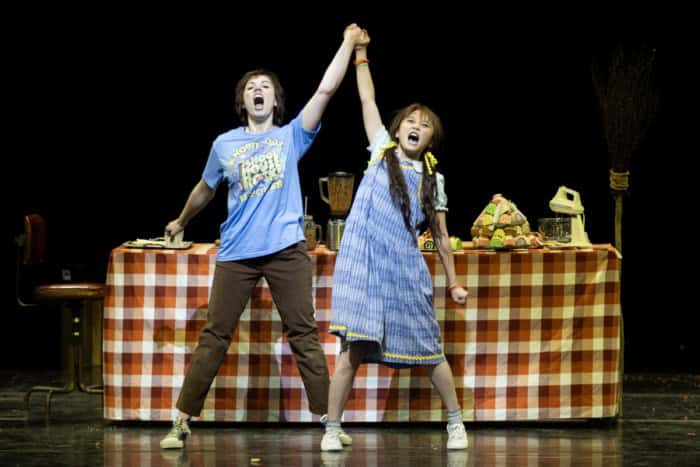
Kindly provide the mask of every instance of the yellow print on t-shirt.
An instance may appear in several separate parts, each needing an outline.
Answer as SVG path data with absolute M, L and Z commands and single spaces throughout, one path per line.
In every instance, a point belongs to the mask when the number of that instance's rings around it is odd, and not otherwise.
M 277 180 L 268 186 L 262 186 L 254 190 L 249 193 L 244 193 L 238 197 L 241 202 L 245 202 L 248 198 L 262 195 L 267 191 L 276 190 L 282 188 L 284 182 L 280 179 L 281 180 Z
M 261 155 L 252 157 L 248 159 L 241 161 L 239 167 L 239 174 L 241 185 L 244 192 L 258 184 L 274 181 L 281 178 L 282 174 L 282 164 L 280 154 L 274 150 Z
M 255 151 L 259 148 L 260 144 L 259 142 L 249 142 L 237 148 L 233 153 L 229 159 L 228 164 L 229 170 L 232 174 L 235 169 L 235 165 L 238 158 L 242 155 L 246 153 Z
M 258 196 L 262 194 L 268 189 L 278 189 L 282 187 L 284 166 L 281 154 L 284 143 L 284 139 L 268 138 L 262 141 L 249 142 L 240 146 L 234 150 L 228 161 L 229 172 L 234 180 L 234 188 L 239 194 L 241 201 L 253 196 Z
M 268 138 L 263 141 L 263 144 L 265 144 L 268 146 L 272 146 L 281 148 L 283 145 L 284 141 L 280 139 L 276 139 Z

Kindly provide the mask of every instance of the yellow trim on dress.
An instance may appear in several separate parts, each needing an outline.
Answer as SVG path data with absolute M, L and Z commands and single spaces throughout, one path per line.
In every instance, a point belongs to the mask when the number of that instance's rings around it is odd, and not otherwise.
M 417 169 L 411 164 L 406 164 L 400 163 L 400 168 L 405 169 L 409 169 L 419 173 Z
M 421 176 L 418 187 L 417 192 L 417 197 L 419 204 L 419 208 L 420 206 L 421 210 L 423 209 L 422 198 L 422 187 L 423 177 Z
M 397 146 L 397 143 L 395 141 L 391 140 L 380 148 L 380 150 L 376 153 L 377 155 L 378 156 L 373 159 L 371 159 L 368 163 L 368 169 L 382 160 L 384 152 L 389 149 Z M 365 172 L 366 174 L 366 169 Z
M 348 332 L 347 331 L 346 336 L 351 337 L 366 338 L 368 339 L 377 340 L 377 339 L 370 336 L 356 333 L 350 332 Z
M 431 360 L 437 358 L 444 357 L 444 353 L 434 355 L 430 356 L 416 356 L 402 355 L 384 352 L 383 351 L 383 356 L 385 357 L 401 359 L 417 361 Z
M 351 332 L 347 332 L 345 336 L 350 337 L 365 338 L 378 341 L 378 339 L 371 336 L 355 333 Z M 347 331 L 347 327 L 343 325 L 330 325 L 329 330 Z
M 415 356 L 403 355 L 391 353 L 383 352 L 382 355 L 389 358 L 401 359 L 415 361 L 421 361 L 430 360 L 443 357 L 444 359 L 444 353 L 437 354 L 429 356 Z M 347 332 L 345 337 L 350 337 L 365 338 L 375 340 L 379 340 L 373 337 L 361 334 L 351 332 Z M 347 326 L 341 325 L 330 325 L 328 330 L 347 330 Z

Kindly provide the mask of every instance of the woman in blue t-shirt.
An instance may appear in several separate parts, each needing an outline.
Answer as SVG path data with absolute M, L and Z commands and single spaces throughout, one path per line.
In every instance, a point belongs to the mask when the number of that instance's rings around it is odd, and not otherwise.
M 193 189 L 180 215 L 166 226 L 165 233 L 171 237 L 182 231 L 189 221 L 211 201 L 218 186 L 223 182 L 228 187 L 228 214 L 220 229 L 220 244 L 211 292 L 207 321 L 193 355 L 176 405 L 178 412 L 170 432 L 161 442 L 161 448 L 182 448 L 189 431 L 187 420 L 200 414 L 208 391 L 225 356 L 236 327 L 253 288 L 261 277 L 265 277 L 278 310 L 307 393 L 310 411 L 321 416 L 327 412 L 329 376 L 324 353 L 320 345 L 313 309 L 311 264 L 304 243 L 302 198 L 297 164 L 312 143 L 319 129 L 321 116 L 345 75 L 354 47 L 362 45 L 362 30 L 352 23 L 345 29 L 343 41 L 326 71 L 317 90 L 298 115 L 288 124 L 282 125 L 284 110 L 284 92 L 275 74 L 265 69 L 247 72 L 236 85 L 235 107 L 244 125 L 219 135 L 214 141 L 201 179 Z M 352 441 L 345 434 L 343 440 L 347 445 Z

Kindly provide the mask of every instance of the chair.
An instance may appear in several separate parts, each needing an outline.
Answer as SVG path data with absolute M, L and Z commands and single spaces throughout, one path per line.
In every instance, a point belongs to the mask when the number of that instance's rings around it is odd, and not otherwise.
M 43 217 L 37 213 L 24 216 L 24 232 L 16 237 L 17 253 L 16 293 L 17 303 L 23 307 L 33 307 L 42 304 L 58 304 L 65 313 L 70 313 L 71 324 L 62 326 L 63 332 L 63 342 L 70 342 L 69 350 L 72 355 L 72 360 L 68 365 L 68 382 L 63 386 L 33 386 L 24 396 L 24 410 L 28 417 L 30 397 L 33 392 L 47 391 L 46 408 L 46 416 L 50 414 L 51 398 L 54 393 L 70 393 L 76 389 L 88 393 L 97 394 L 103 392 L 102 386 L 87 386 L 82 381 L 82 371 L 83 361 L 82 357 L 81 324 L 92 310 L 102 309 L 91 305 L 97 302 L 102 302 L 105 295 L 105 285 L 101 283 L 86 282 L 66 283 L 48 283 L 37 285 L 30 284 L 31 288 L 30 299 L 24 297 L 24 273 L 31 267 L 40 267 L 47 264 L 46 224 Z

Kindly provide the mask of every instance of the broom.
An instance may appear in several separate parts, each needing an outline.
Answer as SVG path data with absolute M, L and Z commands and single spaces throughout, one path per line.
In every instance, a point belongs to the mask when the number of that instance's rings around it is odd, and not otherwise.
M 615 201 L 615 248 L 622 253 L 622 217 L 623 197 L 629 189 L 629 168 L 632 157 L 638 150 L 641 142 L 652 122 L 658 105 L 658 96 L 654 91 L 654 66 L 656 50 L 647 46 L 641 46 L 636 48 L 626 47 L 620 42 L 612 52 L 608 63 L 593 62 L 593 82 L 600 106 L 602 122 L 610 163 L 610 185 Z
M 599 61 L 593 63 L 593 82 L 600 106 L 603 127 L 610 163 L 610 185 L 615 201 L 615 248 L 622 253 L 622 221 L 623 199 L 629 188 L 629 168 L 632 157 L 638 150 L 641 142 L 652 122 L 658 105 L 658 95 L 654 92 L 653 79 L 656 50 L 648 47 L 627 48 L 620 42 L 614 49 L 606 66 Z M 624 370 L 624 335 L 623 316 L 621 311 L 620 325 L 619 383 L 617 396 L 618 408 L 618 416 L 622 416 L 622 390 Z

